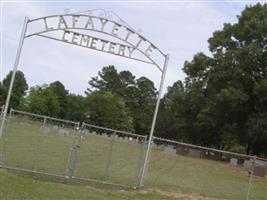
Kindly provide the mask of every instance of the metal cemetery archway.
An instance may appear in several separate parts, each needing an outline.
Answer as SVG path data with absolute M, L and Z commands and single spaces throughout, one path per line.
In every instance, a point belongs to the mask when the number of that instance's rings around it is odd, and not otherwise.
M 25 39 L 35 36 L 42 37 L 91 49 L 135 60 L 156 66 L 160 71 L 161 75 L 160 86 L 150 131 L 150 133 L 141 174 L 140 182 L 139 186 L 143 186 L 143 181 L 146 173 L 155 125 L 165 77 L 169 56 L 168 54 L 165 54 L 152 43 L 133 29 L 120 18 L 116 14 L 112 13 L 118 20 L 111 20 L 104 16 L 98 16 L 86 11 L 84 12 L 60 15 L 54 15 L 33 19 L 28 19 L 26 16 L 24 23 L 20 39 L 14 66 L 3 115 L 0 131 L 0 137 L 2 136 L 7 114 L 11 94 L 23 44 Z M 105 15 L 108 13 L 102 10 L 101 10 Z

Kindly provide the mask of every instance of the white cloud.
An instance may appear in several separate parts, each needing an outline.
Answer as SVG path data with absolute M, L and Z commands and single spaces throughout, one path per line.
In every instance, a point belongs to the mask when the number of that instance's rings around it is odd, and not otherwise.
M 181 68 L 185 60 L 191 60 L 194 54 L 200 51 L 208 53 L 208 47 L 207 39 L 212 36 L 212 31 L 221 29 L 224 22 L 232 22 L 242 6 L 237 7 L 237 13 L 229 14 L 229 12 L 219 9 L 211 3 L 132 3 L 98 3 L 94 2 L 86 3 L 49 3 L 25 2 L 23 3 L 5 3 L 3 15 L 3 33 L 4 39 L 3 44 L 4 54 L 3 61 L 4 67 L 3 71 L 5 76 L 12 67 L 16 51 L 24 16 L 28 16 L 32 18 L 64 12 L 65 8 L 69 8 L 72 11 L 79 11 L 88 9 L 101 8 L 113 11 L 119 15 L 133 27 L 137 29 L 141 28 L 143 32 L 142 34 L 156 44 L 163 51 L 171 54 L 171 57 L 165 83 L 165 88 L 170 85 L 175 81 L 183 79 L 184 75 Z M 48 83 L 57 80 L 62 81 L 71 92 L 82 94 L 87 86 L 87 82 L 91 77 L 96 76 L 98 71 L 104 66 L 111 64 L 115 65 L 120 70 L 130 70 L 138 77 L 143 75 L 153 80 L 158 86 L 160 76 L 159 72 L 155 67 L 137 62 L 79 47 L 40 38 L 31 38 L 26 40 L 23 48 L 23 52 L 20 63 L 20 69 L 24 71 L 28 80 L 30 85 Z

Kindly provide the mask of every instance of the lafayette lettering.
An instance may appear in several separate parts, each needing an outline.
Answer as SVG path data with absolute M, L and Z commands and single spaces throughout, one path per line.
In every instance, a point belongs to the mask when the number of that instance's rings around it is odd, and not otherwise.
M 69 15 L 65 16 L 55 16 L 57 23 L 55 24 L 51 23 L 50 25 L 48 22 L 48 18 L 43 18 L 43 23 L 46 31 L 49 31 L 57 29 L 63 29 L 64 31 L 62 39 L 63 41 L 86 47 L 124 56 L 131 57 L 132 53 L 137 49 L 141 51 L 148 57 L 150 57 L 154 50 L 157 49 L 154 45 L 150 43 L 144 38 L 131 29 L 123 25 L 107 20 L 107 19 L 90 16 L 78 15 Z M 119 44 L 115 42 L 108 41 L 101 39 L 97 39 L 93 37 L 86 37 L 85 35 L 72 32 L 67 29 L 84 29 L 101 32 L 107 33 L 122 40 L 126 42 L 130 42 L 134 47 L 131 47 Z M 67 40 L 65 36 L 70 35 L 71 39 Z M 135 37 L 135 40 L 130 40 Z

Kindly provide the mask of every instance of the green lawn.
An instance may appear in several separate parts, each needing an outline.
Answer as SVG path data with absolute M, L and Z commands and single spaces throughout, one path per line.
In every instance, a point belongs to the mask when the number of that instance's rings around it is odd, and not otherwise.
M 118 188 L 113 188 L 108 186 L 88 184 L 66 184 L 62 182 L 58 181 L 52 180 L 38 176 L 19 173 L 5 171 L 0 169 L 0 199 L 3 200 L 54 200 L 68 199 L 71 200 L 86 199 L 93 200 L 91 199 L 112 200 L 124 199 L 153 200 L 157 200 L 178 199 L 176 198 L 172 197 L 150 191 L 129 190 Z
M 114 188 L 109 186 L 89 183 L 73 183 L 65 184 L 61 181 L 51 180 L 46 177 L 22 173 L 0 170 L 0 199 L 185 199 L 230 199 L 237 200 L 245 199 L 248 186 L 248 176 L 246 171 L 240 167 L 233 167 L 226 163 L 177 155 L 166 155 L 163 151 L 158 148 L 153 148 L 149 170 L 145 183 L 145 188 L 142 190 L 128 190 L 120 188 Z M 3 164 L 49 173 L 65 175 L 70 149 L 76 138 L 74 130 L 66 128 L 69 132 L 69 136 L 60 136 L 53 125 L 47 125 L 50 129 L 49 133 L 43 133 L 39 130 L 43 122 L 37 121 L 32 121 L 25 118 L 17 117 L 12 120 L 7 130 L 8 135 L 1 140 L 3 155 Z M 104 178 L 106 164 L 111 141 L 111 138 L 91 134 L 87 134 L 82 140 L 80 151 L 74 174 L 75 177 L 90 178 L 101 180 Z M 143 148 L 142 144 L 134 143 L 129 143 L 116 139 L 113 147 L 112 156 L 108 172 L 106 181 L 119 184 L 124 184 L 132 186 L 136 184 L 140 159 Z M 267 199 L 267 178 L 254 178 L 251 196 L 251 199 L 259 200 L 263 200 Z

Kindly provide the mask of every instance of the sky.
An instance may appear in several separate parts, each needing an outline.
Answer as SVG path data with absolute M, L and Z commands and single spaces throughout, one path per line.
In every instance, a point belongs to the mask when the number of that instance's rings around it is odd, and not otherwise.
M 72 12 L 77 12 L 96 9 L 103 9 L 107 11 L 112 11 L 118 15 L 132 27 L 159 47 L 160 50 L 171 55 L 166 75 L 164 87 L 164 91 L 177 80 L 184 80 L 185 76 L 182 70 L 183 65 L 186 60 L 190 61 L 196 53 L 203 52 L 210 56 L 207 41 L 215 30 L 221 30 L 224 23 L 237 23 L 237 17 L 246 6 L 257 3 L 259 1 L 74 1 L 1 1 L 1 59 L 0 80 L 2 80 L 13 67 L 22 27 L 25 15 L 31 19 L 56 14 L 64 14 L 66 9 Z M 120 71 L 125 70 L 129 70 L 137 77 L 145 76 L 152 80 L 158 89 L 161 73 L 155 66 L 112 55 L 97 51 L 38 37 L 26 38 L 24 42 L 18 69 L 24 72 L 29 86 L 41 85 L 45 83 L 50 83 L 58 80 L 62 82 L 68 90 L 72 93 L 83 95 L 88 85 L 88 81 L 93 77 L 97 76 L 98 73 L 104 66 L 113 65 Z

